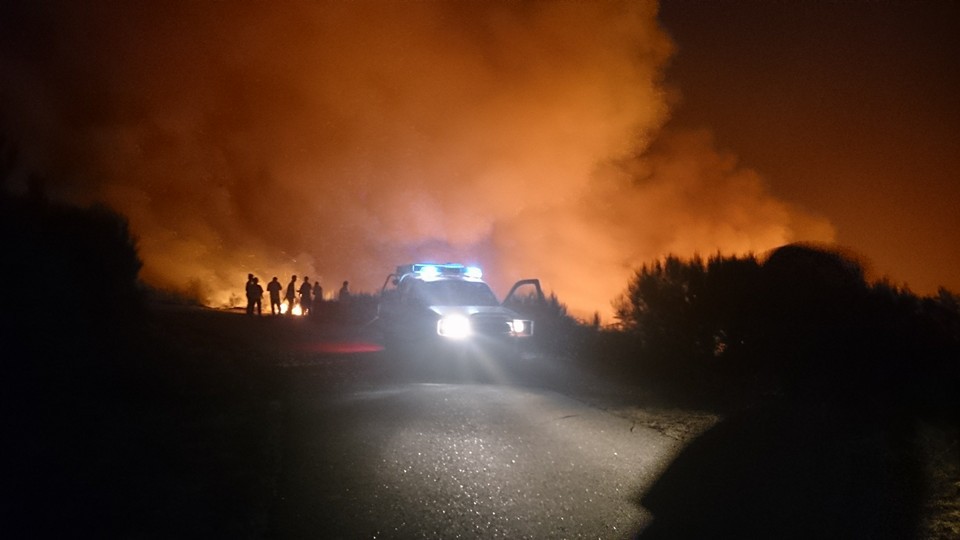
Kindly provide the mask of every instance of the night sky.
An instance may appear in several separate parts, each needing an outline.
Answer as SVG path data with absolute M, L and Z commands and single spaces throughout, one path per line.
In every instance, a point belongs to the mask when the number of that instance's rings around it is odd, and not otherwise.
M 610 313 L 610 301 L 624 289 L 632 268 L 667 254 L 758 253 L 792 241 L 835 242 L 862 255 L 874 278 L 884 276 L 926 295 L 941 285 L 960 291 L 959 205 L 958 3 L 606 2 L 11 2 L 0 5 L 0 134 L 20 152 L 11 187 L 23 190 L 29 173 L 40 174 L 51 197 L 78 203 L 105 202 L 129 217 L 145 262 L 143 278 L 155 285 L 200 293 L 210 305 L 223 305 L 240 292 L 247 274 L 320 277 L 328 292 L 348 278 L 356 290 L 375 291 L 396 264 L 425 259 L 481 264 L 501 295 L 512 280 L 537 276 L 578 314 Z
M 836 230 L 836 241 L 862 255 L 876 278 L 885 276 L 922 294 L 934 293 L 941 284 L 953 291 L 960 290 L 960 3 L 951 1 L 731 2 L 666 1 L 661 6 L 660 21 L 678 45 L 667 72 L 680 97 L 672 112 L 672 124 L 686 128 L 704 127 L 712 132 L 717 146 L 738 156 L 740 163 L 761 173 L 775 195 L 829 219 Z

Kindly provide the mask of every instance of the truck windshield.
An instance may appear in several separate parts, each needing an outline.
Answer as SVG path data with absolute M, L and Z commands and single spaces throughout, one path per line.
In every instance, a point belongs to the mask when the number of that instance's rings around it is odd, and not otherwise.
M 480 282 L 453 280 L 440 280 L 428 282 L 419 282 L 413 292 L 415 298 L 426 305 L 443 306 L 495 306 L 499 305 L 497 298 L 486 283 Z

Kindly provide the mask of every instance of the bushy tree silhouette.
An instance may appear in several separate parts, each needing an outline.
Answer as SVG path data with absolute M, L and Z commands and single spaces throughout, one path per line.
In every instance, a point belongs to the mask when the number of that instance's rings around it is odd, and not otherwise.
M 761 331 L 759 327 L 759 304 L 762 294 L 760 264 L 753 256 L 723 258 L 718 254 L 704 262 L 699 256 L 686 261 L 672 255 L 638 270 L 628 285 L 627 292 L 615 302 L 616 317 L 625 333 L 634 337 L 643 372 L 672 379 L 693 379 L 701 377 L 705 369 L 741 372 L 751 369 Z
M 6 179 L 0 187 L 0 238 L 4 251 L 4 264 L 0 266 L 0 282 L 4 285 L 3 323 L 0 327 L 5 352 L 0 358 L 0 418 L 7 440 L 5 456 L 9 472 L 4 483 L 7 506 L 3 515 L 4 528 L 16 536 L 19 526 L 41 536 L 72 531 L 109 531 L 120 496 L 112 491 L 113 474 L 127 457 L 116 444 L 127 425 L 116 420 L 130 408 L 129 397 L 143 388 L 135 385 L 138 355 L 127 354 L 127 346 L 139 337 L 143 321 L 137 275 L 141 264 L 124 218 L 103 206 L 80 208 L 49 201 L 42 190 L 42 182 L 34 177 L 26 194 L 12 193 Z M 5 162 L 2 174 L 6 178 L 10 171 Z
M 139 318 L 141 306 L 137 277 L 141 264 L 125 218 L 103 206 L 81 208 L 50 202 L 36 188 L 31 194 L 20 196 L 7 193 L 0 194 L 0 234 L 8 261 L 3 267 L 2 280 L 8 287 L 8 314 L 12 323 L 12 335 L 23 347 L 18 350 L 30 351 L 51 361 L 65 351 L 71 351 L 74 359 L 89 347 L 98 347 L 116 339 L 130 322 Z
M 635 334 L 645 352 L 657 358 L 672 360 L 691 357 L 702 342 L 699 324 L 698 301 L 702 292 L 704 283 L 704 267 L 699 257 L 687 262 L 673 256 L 668 256 L 665 260 L 656 262 L 649 266 L 643 266 L 628 287 L 627 298 L 617 305 L 617 317 L 631 333 Z
M 655 375 L 678 381 L 725 377 L 722 385 L 727 392 L 808 394 L 839 400 L 865 400 L 876 406 L 904 405 L 904 399 L 933 399 L 918 388 L 934 379 L 956 382 L 960 336 L 956 297 L 947 291 L 924 299 L 884 282 L 868 284 L 861 265 L 847 253 L 816 246 L 793 244 L 774 250 L 762 263 L 755 256 L 735 257 L 712 256 L 706 263 L 698 256 L 686 261 L 674 256 L 639 268 L 614 308 L 625 335 L 631 336 L 637 350 L 636 367 L 646 376 Z M 948 400 L 944 382 L 939 382 L 933 395 L 942 395 L 940 409 Z

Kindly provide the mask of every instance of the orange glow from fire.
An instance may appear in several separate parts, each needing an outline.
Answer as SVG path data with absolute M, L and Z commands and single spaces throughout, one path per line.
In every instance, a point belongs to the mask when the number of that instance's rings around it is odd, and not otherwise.
M 770 192 L 763 178 L 716 148 L 709 133 L 664 134 L 670 103 L 661 77 L 674 45 L 659 25 L 654 2 L 471 3 L 467 2 L 310 3 L 190 3 L 159 7 L 136 3 L 116 7 L 123 29 L 107 26 L 77 4 L 51 16 L 77 20 L 78 33 L 56 38 L 83 43 L 97 60 L 96 78 L 72 86 L 119 101 L 85 107 L 70 117 L 63 141 L 51 141 L 54 156 L 89 156 L 79 197 L 103 199 L 129 217 L 144 264 L 142 278 L 155 285 L 185 292 L 212 306 L 230 305 L 250 272 L 267 281 L 307 275 L 334 292 L 345 279 L 354 291 L 375 292 L 395 265 L 422 260 L 478 263 L 500 295 L 517 279 L 537 277 L 579 316 L 610 315 L 610 302 L 623 290 L 633 268 L 665 254 L 760 252 L 796 240 L 830 241 L 835 233 L 829 221 L 788 204 Z M 10 110 L 43 110 L 8 100 Z

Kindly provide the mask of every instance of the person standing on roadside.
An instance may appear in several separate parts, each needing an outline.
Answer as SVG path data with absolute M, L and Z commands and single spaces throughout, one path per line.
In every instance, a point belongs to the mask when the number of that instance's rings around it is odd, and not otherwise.
M 287 287 L 285 297 L 287 301 L 288 305 L 286 313 L 288 315 L 292 315 L 293 310 L 295 303 L 297 292 L 297 288 L 296 284 L 297 276 L 293 275 L 291 280 Z
M 248 315 L 252 315 L 254 306 L 254 276 L 252 273 L 248 273 L 248 279 L 245 286 L 245 294 L 247 302 L 246 307 L 246 312 Z
M 267 290 L 269 294 L 271 307 L 271 313 L 275 315 L 281 313 L 281 296 L 282 286 L 279 282 L 277 277 L 273 277 L 272 281 L 267 286 Z
M 342 286 L 339 291 L 338 296 L 338 301 L 345 303 L 350 300 L 350 292 L 348 287 L 349 283 L 348 281 L 343 281 Z
M 253 294 L 253 305 L 255 308 L 258 316 L 262 315 L 262 305 L 263 287 L 259 283 L 258 278 L 254 277 L 253 280 L 252 290 Z M 250 312 L 251 316 L 253 312 L 253 309 L 251 306 Z
M 307 315 L 311 309 L 311 294 L 312 288 L 308 276 L 305 276 L 302 284 L 299 289 L 301 310 L 301 315 Z

